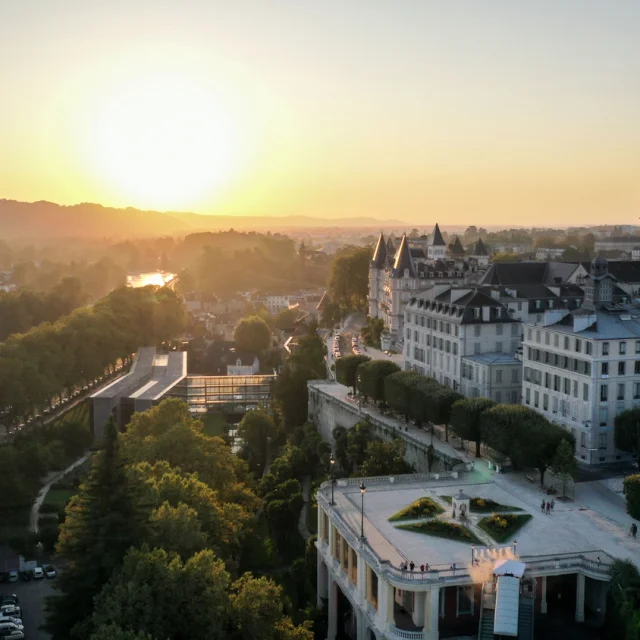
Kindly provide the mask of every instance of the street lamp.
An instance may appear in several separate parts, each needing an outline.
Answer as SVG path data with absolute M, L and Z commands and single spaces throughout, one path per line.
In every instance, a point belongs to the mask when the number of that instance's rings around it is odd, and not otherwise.
M 331 486 L 331 500 L 330 505 L 333 506 L 335 505 L 334 496 L 334 487 L 336 482 L 335 475 L 333 470 L 335 463 L 335 459 L 333 455 L 334 454 L 330 454 L 329 460 L 331 472 L 330 474 Z
M 366 491 L 366 487 L 363 481 L 360 486 L 361 498 L 361 534 L 360 539 L 364 541 L 364 496 Z

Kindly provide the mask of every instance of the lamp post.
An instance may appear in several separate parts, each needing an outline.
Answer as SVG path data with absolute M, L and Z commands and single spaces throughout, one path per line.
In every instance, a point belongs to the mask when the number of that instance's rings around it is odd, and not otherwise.
M 331 489 L 331 500 L 330 505 L 333 506 L 335 505 L 334 498 L 334 487 L 336 482 L 335 477 L 333 470 L 335 463 L 335 459 L 332 453 L 329 458 L 331 473 L 330 471 Z
M 361 532 L 360 539 L 364 541 L 364 496 L 366 491 L 366 487 L 363 481 L 360 486 L 361 498 Z

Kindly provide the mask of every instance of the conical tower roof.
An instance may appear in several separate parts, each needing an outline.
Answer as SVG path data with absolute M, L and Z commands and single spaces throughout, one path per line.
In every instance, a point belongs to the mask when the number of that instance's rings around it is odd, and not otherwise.
M 436 222 L 433 231 L 429 239 L 428 244 L 431 246 L 446 246 L 446 244 L 439 228 L 439 226 Z
M 395 255 L 392 273 L 392 277 L 403 277 L 406 269 L 411 277 L 415 277 L 415 271 L 411 257 L 407 237 L 404 233 L 399 247 Z
M 465 254 L 464 249 L 462 245 L 458 236 L 456 236 L 454 242 L 452 243 L 450 248 L 452 255 L 457 256 L 461 256 Z
M 386 264 L 387 254 L 387 248 L 384 236 L 382 232 L 381 232 L 376 244 L 374 252 L 371 263 L 371 266 L 375 268 L 380 269 L 384 268 Z
M 473 256 L 488 256 L 488 253 L 484 244 L 482 240 L 479 238 L 477 243 L 476 244 Z

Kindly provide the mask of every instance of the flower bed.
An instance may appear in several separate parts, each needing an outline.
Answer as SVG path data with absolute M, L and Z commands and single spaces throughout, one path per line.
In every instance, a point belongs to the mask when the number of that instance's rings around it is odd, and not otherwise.
M 487 513 L 504 512 L 521 511 L 522 509 L 498 503 L 490 499 L 484 498 L 472 498 L 470 502 L 470 511 L 474 513 Z M 443 495 L 438 497 L 449 504 L 452 504 L 452 497 L 447 495 Z
M 493 538 L 497 542 L 506 542 L 516 534 L 532 517 L 530 514 L 502 514 L 494 513 L 493 515 L 482 518 L 478 524 L 479 527 Z
M 428 520 L 430 521 L 408 524 L 398 525 L 397 528 L 412 531 L 419 533 L 471 544 L 483 544 L 466 526 L 455 523 L 439 520 Z
M 443 512 L 443 509 L 434 501 L 430 498 L 426 497 L 415 501 L 389 518 L 390 522 L 423 518 L 428 518 Z

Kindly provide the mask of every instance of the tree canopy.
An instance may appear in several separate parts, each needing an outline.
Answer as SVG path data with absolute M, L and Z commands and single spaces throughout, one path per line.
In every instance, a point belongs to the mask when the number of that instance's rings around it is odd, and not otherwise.
M 352 388 L 354 393 L 356 392 L 357 372 L 359 365 L 369 361 L 370 357 L 363 355 L 350 355 L 338 359 L 336 362 L 336 375 L 337 379 L 340 383 Z
M 368 286 L 369 264 L 372 254 L 371 248 L 347 246 L 342 248 L 337 252 L 331 267 L 329 282 L 329 290 L 330 299 L 339 304 L 344 310 L 362 310 L 366 307 L 368 296 Z
M 485 398 L 467 398 L 456 401 L 453 405 L 451 411 L 451 427 L 454 433 L 463 440 L 469 440 L 475 442 L 476 446 L 475 457 L 480 458 L 480 450 L 482 439 L 481 418 L 483 412 L 495 405 L 492 400 Z
M 615 444 L 617 448 L 623 451 L 636 454 L 640 453 L 640 408 L 634 408 L 623 411 L 616 416 L 614 421 L 615 429 Z
M 258 316 L 250 316 L 241 319 L 234 331 L 234 339 L 239 349 L 256 354 L 261 354 L 268 349 L 271 343 L 271 331 L 268 325 L 262 317 Z

